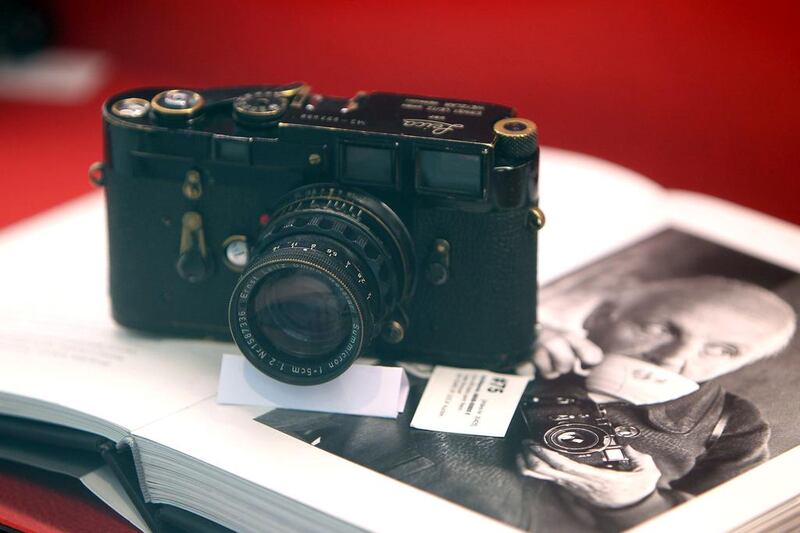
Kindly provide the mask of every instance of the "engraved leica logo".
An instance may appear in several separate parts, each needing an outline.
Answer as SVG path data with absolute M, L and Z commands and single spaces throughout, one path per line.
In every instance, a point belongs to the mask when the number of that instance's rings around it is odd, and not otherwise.
M 428 130 L 434 135 L 442 135 L 456 129 L 462 129 L 465 125 L 457 123 L 453 124 L 439 121 L 422 119 L 403 119 L 403 126 L 406 127 L 416 128 Z

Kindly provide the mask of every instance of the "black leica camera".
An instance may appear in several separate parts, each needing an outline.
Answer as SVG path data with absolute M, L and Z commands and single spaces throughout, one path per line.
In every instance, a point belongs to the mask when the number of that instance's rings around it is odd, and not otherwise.
M 505 369 L 529 354 L 534 341 L 537 232 L 544 219 L 537 206 L 538 148 L 536 127 L 531 121 L 515 117 L 512 108 L 487 103 L 389 93 L 358 93 L 349 99 L 314 94 L 305 83 L 280 86 L 251 86 L 197 90 L 161 88 L 138 89 L 115 95 L 104 104 L 105 161 L 91 166 L 90 177 L 106 189 L 110 246 L 110 284 L 114 318 L 125 326 L 169 334 L 233 338 L 246 357 L 264 373 L 291 384 L 316 384 L 340 375 L 363 351 L 375 357 Z
M 599 467 L 623 471 L 632 471 L 633 466 L 612 426 L 606 417 L 605 410 L 591 400 L 560 396 L 550 397 L 525 395 L 520 405 L 520 409 L 532 439 L 546 447 L 566 455 L 579 462 Z

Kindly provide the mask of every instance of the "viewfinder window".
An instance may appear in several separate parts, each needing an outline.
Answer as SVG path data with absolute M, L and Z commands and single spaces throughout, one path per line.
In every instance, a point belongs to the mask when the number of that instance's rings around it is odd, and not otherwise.
M 220 137 L 214 137 L 214 143 L 215 157 L 219 160 L 228 162 L 250 164 L 250 159 L 251 143 L 247 140 L 242 140 L 234 138 Z
M 466 194 L 477 196 L 481 194 L 481 156 L 476 154 L 469 154 L 420 149 L 417 153 L 418 185 L 426 189 L 436 191 Z
M 390 186 L 395 186 L 395 173 L 394 152 L 393 148 L 372 147 L 356 145 L 344 145 L 343 156 L 342 178 L 347 181 L 354 181 L 367 184 Z

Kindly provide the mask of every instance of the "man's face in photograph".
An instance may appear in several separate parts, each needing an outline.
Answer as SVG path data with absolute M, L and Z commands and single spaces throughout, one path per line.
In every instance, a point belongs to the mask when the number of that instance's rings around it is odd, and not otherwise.
M 723 278 L 701 277 L 654 282 L 605 302 L 595 309 L 585 322 L 588 338 L 600 347 L 605 354 L 615 353 L 643 359 L 673 371 L 699 383 L 734 370 L 763 357 L 776 353 L 789 341 L 794 329 L 795 319 L 793 310 L 776 295 L 760 287 Z

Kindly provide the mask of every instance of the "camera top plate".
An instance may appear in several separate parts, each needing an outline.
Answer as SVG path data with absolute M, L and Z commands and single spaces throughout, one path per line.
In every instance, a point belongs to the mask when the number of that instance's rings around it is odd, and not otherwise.
M 159 95 L 177 90 L 163 87 L 138 89 L 115 95 L 108 100 L 103 109 L 107 119 L 137 127 L 183 127 L 215 134 L 253 135 L 253 131 L 273 127 L 300 127 L 351 130 L 387 135 L 463 142 L 492 145 L 496 136 L 493 126 L 497 121 L 515 115 L 512 108 L 492 103 L 383 92 L 366 93 L 361 91 L 349 98 L 312 94 L 306 84 L 294 84 L 290 86 L 248 86 L 198 90 L 190 89 L 179 90 L 201 96 L 202 104 L 189 112 L 167 109 L 155 102 L 150 113 L 136 116 L 119 114 L 120 103 L 126 99 L 159 100 Z M 275 121 L 263 124 L 237 119 L 231 108 L 248 95 L 264 95 L 269 93 L 284 99 L 288 93 L 291 102 Z

